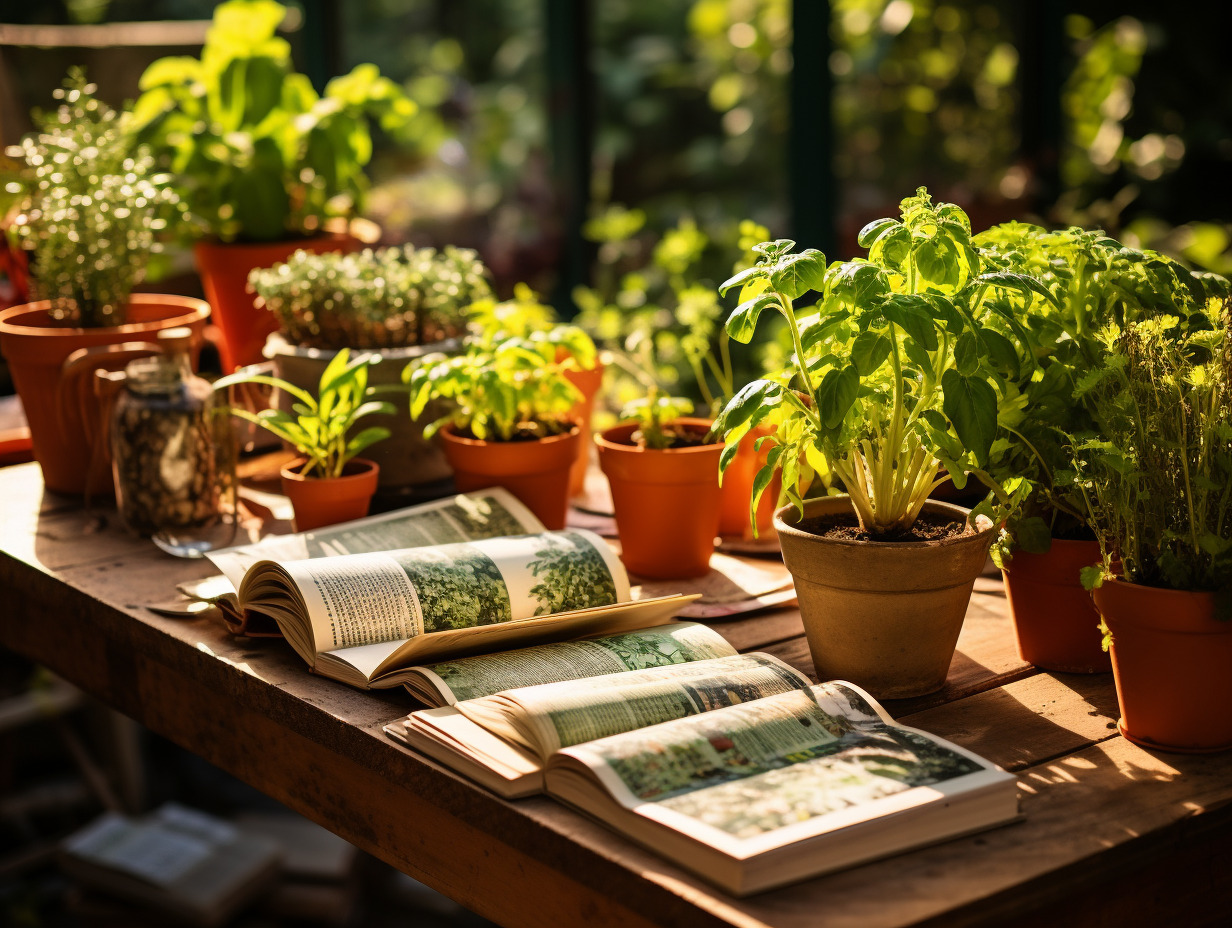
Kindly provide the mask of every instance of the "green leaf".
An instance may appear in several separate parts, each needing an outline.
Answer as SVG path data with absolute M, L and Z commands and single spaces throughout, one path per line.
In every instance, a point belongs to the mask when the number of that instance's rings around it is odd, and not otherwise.
M 721 295 L 726 295 L 728 291 L 734 288 L 742 286 L 753 278 L 766 275 L 766 269 L 762 266 L 755 266 L 745 269 L 739 272 L 727 280 L 719 286 L 718 291 Z
M 856 398 L 859 388 L 859 373 L 854 365 L 850 365 L 840 370 L 832 369 L 826 373 L 817 389 L 818 411 L 826 428 L 835 429 L 840 426 Z
M 715 431 L 725 435 L 747 423 L 755 424 L 775 407 L 782 398 L 783 389 L 781 384 L 763 379 L 753 381 L 743 387 L 726 405 L 714 423 L 713 427 Z
M 1029 295 L 1033 294 L 1041 297 L 1059 309 L 1062 307 L 1057 299 L 1039 279 L 1026 274 L 1007 271 L 997 271 L 979 275 L 973 283 L 989 285 L 997 288 L 1013 290 Z
M 1033 516 L 1014 522 L 1012 527 L 1014 538 L 1019 548 L 1028 553 L 1046 554 L 1051 546 L 1051 534 L 1047 521 L 1037 516 Z
M 1020 360 L 1017 352 L 1012 342 L 1005 336 L 995 330 L 988 328 L 982 328 L 978 336 L 986 349 L 991 362 L 999 370 L 1012 376 L 1016 376 L 1019 370 Z
M 966 376 L 953 369 L 948 369 L 943 373 L 942 386 L 944 391 L 943 410 L 952 423 L 959 438 L 981 467 L 987 464 L 989 451 L 997 428 L 997 400 L 995 390 L 985 381 L 977 377 Z
M 855 367 L 860 375 L 866 376 L 877 370 L 885 361 L 889 355 L 892 348 L 891 339 L 886 334 L 875 332 L 870 330 L 860 334 L 853 342 L 851 348 L 851 357 Z
M 896 228 L 901 228 L 901 222 L 892 218 L 882 218 L 873 221 L 864 226 L 858 234 L 857 241 L 859 246 L 867 249 L 881 236 Z
M 1105 571 L 1103 565 L 1092 565 L 1081 568 L 1080 573 L 1080 581 L 1084 589 L 1091 590 L 1101 587 L 1105 578 Z
M 777 291 L 790 299 L 795 299 L 812 290 L 821 291 L 824 287 L 827 264 L 825 255 L 816 249 L 807 249 L 802 252 L 785 256 L 775 265 L 770 274 L 771 285 Z
M 971 375 L 978 369 L 981 344 L 972 332 L 964 332 L 955 343 L 954 356 L 956 368 L 963 375 Z
M 920 297 L 902 294 L 894 294 L 882 304 L 881 311 L 885 318 L 902 328 L 907 334 L 927 351 L 935 351 L 939 345 L 933 317 L 927 310 L 927 301 Z
M 757 321 L 762 311 L 768 307 L 778 305 L 778 297 L 772 293 L 762 293 L 742 303 L 733 311 L 726 324 L 726 331 L 732 339 L 743 344 L 749 344 L 755 332 Z

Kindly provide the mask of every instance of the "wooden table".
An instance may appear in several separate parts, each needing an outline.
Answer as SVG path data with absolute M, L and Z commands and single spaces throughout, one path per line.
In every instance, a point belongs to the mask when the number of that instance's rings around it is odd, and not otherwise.
M 1019 775 L 1024 822 L 741 900 L 732 898 L 546 798 L 505 802 L 384 737 L 381 728 L 413 707 L 401 693 L 366 694 L 311 675 L 283 641 L 232 639 L 208 619 L 178 620 L 153 616 L 142 606 L 171 597 L 174 583 L 211 575 L 208 563 L 175 560 L 113 528 L 96 529 L 77 503 L 44 494 L 35 464 L 0 470 L 0 644 L 38 661 L 104 701 L 414 877 L 500 924 L 534 926 L 755 925 L 869 928 L 911 925 L 1226 925 L 1230 917 L 1232 756 L 1190 757 L 1146 752 L 1118 737 L 1112 678 L 1041 673 L 1017 658 L 999 579 L 979 579 L 946 688 L 933 696 L 886 705 L 896 718 L 964 745 Z M 812 673 L 798 612 L 783 610 L 715 625 L 741 650 L 762 649 Z

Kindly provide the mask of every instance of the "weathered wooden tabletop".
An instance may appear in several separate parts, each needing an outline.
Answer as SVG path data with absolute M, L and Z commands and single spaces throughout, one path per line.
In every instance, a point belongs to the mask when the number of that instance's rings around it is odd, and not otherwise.
M 1017 657 L 999 580 L 984 576 L 977 584 L 945 690 L 921 699 L 886 704 L 898 719 L 961 744 L 1018 774 L 1023 822 L 741 900 L 734 899 L 546 798 L 505 802 L 384 737 L 381 727 L 414 708 L 403 693 L 367 694 L 312 675 L 283 641 L 232 639 L 208 619 L 178 620 L 155 616 L 143 606 L 172 598 L 175 583 L 213 574 L 209 563 L 176 560 L 84 513 L 79 503 L 44 493 L 36 464 L 0 470 L 0 644 L 42 663 L 100 699 L 395 866 L 502 925 L 600 925 L 881 926 L 930 925 L 1226 925 L 1232 917 L 1232 756 L 1190 757 L 1147 752 L 1118 737 L 1112 677 L 1040 673 Z M 781 610 L 715 624 L 741 650 L 765 650 L 809 673 L 813 672 L 797 611 Z

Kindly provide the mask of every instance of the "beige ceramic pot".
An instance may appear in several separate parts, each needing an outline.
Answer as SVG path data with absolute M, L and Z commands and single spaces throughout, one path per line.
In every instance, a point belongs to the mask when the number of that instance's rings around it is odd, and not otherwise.
M 934 692 L 944 685 L 975 580 L 984 568 L 995 530 L 991 521 L 981 516 L 976 526 L 969 522 L 969 510 L 946 502 L 928 501 L 924 510 L 969 525 L 965 535 L 938 542 L 876 543 L 828 539 L 798 529 L 795 507 L 780 508 L 774 519 L 786 565 L 794 577 L 802 618 L 816 670 L 821 680 L 844 679 L 860 685 L 879 698 L 906 698 Z M 849 497 L 837 496 L 806 502 L 804 519 L 853 512 Z

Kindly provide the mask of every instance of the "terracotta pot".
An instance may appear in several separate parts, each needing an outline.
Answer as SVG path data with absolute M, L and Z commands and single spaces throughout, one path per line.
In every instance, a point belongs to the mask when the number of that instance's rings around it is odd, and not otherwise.
M 531 441 L 483 441 L 458 435 L 452 426 L 446 426 L 438 432 L 447 459 L 454 472 L 455 486 L 460 493 L 498 486 L 506 488 L 525 504 L 549 530 L 564 529 L 568 505 L 569 471 L 577 456 L 577 445 L 580 440 L 580 429 L 575 426 L 567 433 Z
M 268 336 L 278 328 L 274 313 L 255 307 L 255 296 L 247 291 L 247 278 L 252 269 L 269 267 L 285 260 L 297 250 L 305 250 L 316 254 L 354 251 L 362 246 L 359 241 L 345 233 L 326 233 L 318 236 L 287 241 L 250 243 L 224 243 L 206 240 L 198 241 L 194 246 L 195 261 L 207 299 L 214 312 L 214 321 L 223 333 L 220 351 L 223 372 L 228 373 L 240 367 L 262 362 L 262 349 Z
M 600 466 L 610 484 L 624 564 L 632 572 L 651 579 L 675 579 L 706 575 L 718 530 L 720 495 L 717 466 L 723 447 L 720 443 L 678 449 L 654 450 L 631 444 L 631 437 L 638 427 L 635 423 L 611 428 L 596 436 Z M 681 419 L 673 424 L 690 426 L 703 432 L 710 430 L 710 421 L 699 419 Z
M 1232 622 L 1215 619 L 1215 593 L 1168 590 L 1112 579 L 1093 591 L 1095 603 L 1112 634 L 1112 664 L 1121 716 L 1118 726 L 1123 736 L 1142 747 L 1182 753 L 1211 753 L 1232 748 Z
M 379 473 L 379 465 L 369 460 L 356 458 L 347 463 L 341 477 L 333 478 L 304 477 L 299 472 L 306 463 L 306 458 L 300 458 L 281 468 L 280 474 L 283 493 L 290 499 L 294 510 L 295 531 L 301 532 L 362 518 L 368 514 L 371 499 L 377 488 Z
M 399 410 L 393 415 L 376 414 L 365 418 L 360 427 L 385 427 L 391 432 L 388 438 L 371 446 L 364 452 L 380 467 L 379 492 L 395 493 L 448 480 L 452 472 L 439 445 L 423 437 L 423 427 L 448 412 L 446 405 L 434 400 L 429 403 L 423 415 L 415 421 L 408 416 L 405 401 L 396 404 Z M 337 352 L 333 350 L 301 347 L 289 343 L 277 332 L 269 337 L 263 350 L 263 355 L 274 363 L 274 375 L 315 395 L 322 374 Z M 369 369 L 369 384 L 373 386 L 401 385 L 402 371 L 410 361 L 432 352 L 455 353 L 461 344 L 457 339 L 424 345 L 397 348 L 352 350 L 356 352 L 380 356 L 381 362 Z M 276 390 L 278 408 L 290 412 L 295 399 L 288 394 Z
M 1049 552 L 1039 554 L 1017 551 L 1003 569 L 1006 592 L 1015 629 L 1019 655 L 1026 661 L 1045 670 L 1076 673 L 1111 672 L 1111 657 L 1103 648 L 1098 613 L 1089 593 L 1080 584 L 1080 569 L 1100 561 L 1099 542 L 1053 539 Z
M 580 495 L 584 489 L 585 477 L 590 461 L 590 456 L 593 445 L 593 430 L 591 426 L 595 399 L 601 386 L 604 373 L 604 365 L 596 360 L 596 366 L 589 370 L 565 370 L 565 376 L 583 395 L 583 399 L 570 410 L 569 417 L 578 423 L 581 428 L 582 439 L 579 443 L 577 456 L 570 470 L 569 491 L 571 497 Z
M 774 516 L 785 563 L 793 576 L 806 635 L 819 679 L 848 679 L 880 698 L 906 698 L 934 692 L 944 685 L 975 580 L 983 569 L 995 531 L 991 521 L 983 517 L 972 527 L 967 509 L 943 502 L 929 500 L 923 510 L 970 526 L 964 535 L 938 542 L 877 543 L 824 538 L 797 528 L 797 512 L 793 506 L 782 507 Z M 803 518 L 853 513 L 852 504 L 846 495 L 807 501 Z
M 749 512 L 755 476 L 766 463 L 771 446 L 768 442 L 760 451 L 755 449 L 756 440 L 774 433 L 775 427 L 759 426 L 751 431 L 741 440 L 739 449 L 723 475 L 719 529 L 720 534 L 738 536 L 745 539 L 752 539 L 754 534 Z M 781 474 L 776 470 L 759 503 L 757 511 L 757 538 L 765 538 L 773 532 L 773 519 L 781 486 Z
M 46 300 L 0 310 L 0 349 L 8 363 L 29 424 L 34 455 L 41 465 L 45 486 L 53 492 L 72 494 L 105 491 L 110 489 L 110 464 L 104 443 L 95 454 L 90 437 L 96 433 L 100 415 L 89 377 L 78 377 L 68 385 L 61 379 L 65 361 L 78 350 L 132 343 L 154 343 L 160 330 L 181 326 L 191 327 L 199 338 L 211 309 L 205 302 L 194 298 L 157 294 L 134 294 L 130 300 L 126 325 L 95 328 L 76 328 L 55 326 Z M 115 369 L 104 356 L 91 363 L 96 368 Z M 122 368 L 127 356 L 115 355 L 114 364 Z

